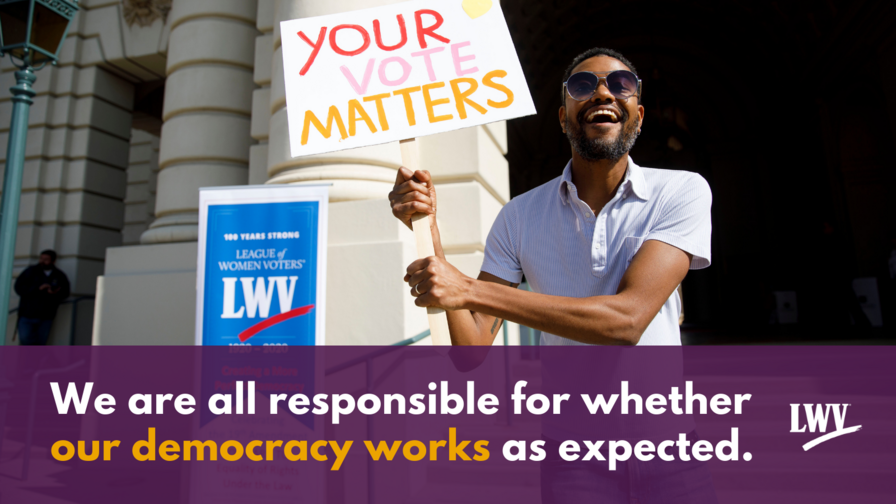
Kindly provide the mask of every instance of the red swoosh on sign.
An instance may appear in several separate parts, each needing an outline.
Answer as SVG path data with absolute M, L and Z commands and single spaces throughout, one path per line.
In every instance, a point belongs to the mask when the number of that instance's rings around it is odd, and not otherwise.
M 241 332 L 238 336 L 241 342 L 245 342 L 259 332 L 267 328 L 292 318 L 307 314 L 310 310 L 314 308 L 314 304 L 293 309 L 289 311 L 266 319 L 252 326 Z

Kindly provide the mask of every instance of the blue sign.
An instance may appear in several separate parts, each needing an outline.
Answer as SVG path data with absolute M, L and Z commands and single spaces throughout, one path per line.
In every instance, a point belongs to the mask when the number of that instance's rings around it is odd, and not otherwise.
M 325 270 L 326 187 L 287 186 L 276 188 L 234 188 L 201 190 L 201 211 L 197 316 L 197 342 L 206 345 L 314 345 L 323 343 L 322 297 L 325 283 L 322 277 Z M 293 201 L 283 201 L 283 192 L 291 193 Z

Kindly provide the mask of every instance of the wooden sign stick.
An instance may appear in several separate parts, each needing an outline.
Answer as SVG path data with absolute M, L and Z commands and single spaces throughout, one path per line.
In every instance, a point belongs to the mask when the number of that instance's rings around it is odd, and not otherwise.
M 418 213 L 412 217 L 412 225 L 415 237 L 418 258 L 430 257 L 435 255 L 433 238 L 428 214 Z M 433 345 L 452 345 L 445 310 L 439 308 L 427 307 L 427 314 Z M 419 170 L 419 163 L 416 139 L 412 138 L 400 141 L 402 164 L 413 172 Z

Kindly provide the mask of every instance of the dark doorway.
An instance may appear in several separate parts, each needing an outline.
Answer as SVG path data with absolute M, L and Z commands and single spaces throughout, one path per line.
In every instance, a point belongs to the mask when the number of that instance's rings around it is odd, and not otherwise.
M 161 131 L 164 102 L 165 84 L 165 79 L 140 83 L 135 85 L 134 100 L 134 107 L 132 127 L 136 129 L 146 131 L 156 136 L 161 136 Z

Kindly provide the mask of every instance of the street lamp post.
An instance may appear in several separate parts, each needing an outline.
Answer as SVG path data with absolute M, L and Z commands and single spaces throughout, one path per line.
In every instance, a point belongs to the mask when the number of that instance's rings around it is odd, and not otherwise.
M 48 63 L 55 65 L 70 23 L 78 9 L 77 0 L 0 0 L 0 57 L 8 53 L 13 63 L 19 70 L 15 72 L 16 85 L 11 88 L 13 106 L 8 143 L 0 217 L 0 332 L 3 336 L 0 343 L 5 345 L 18 219 L 24 164 L 29 112 L 35 93 L 32 86 L 36 79 L 34 71 L 42 68 Z

